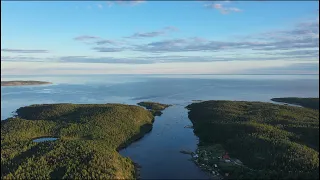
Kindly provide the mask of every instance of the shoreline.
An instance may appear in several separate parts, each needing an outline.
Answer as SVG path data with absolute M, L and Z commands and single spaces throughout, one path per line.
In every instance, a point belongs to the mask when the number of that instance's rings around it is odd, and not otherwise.
M 155 115 L 152 121 L 152 124 L 146 124 L 140 127 L 140 132 L 131 137 L 128 141 L 122 144 L 118 147 L 117 147 L 116 151 L 123 157 L 125 157 L 120 154 L 120 151 L 125 149 L 132 144 L 138 141 L 144 137 L 144 136 L 152 131 L 153 127 L 153 123 L 155 122 L 155 117 L 156 117 Z M 133 176 L 138 180 L 140 180 L 141 179 L 140 174 L 141 166 L 136 162 L 134 162 L 130 157 L 129 159 L 131 160 L 134 167 L 134 174 Z
M 144 106 L 143 102 L 139 102 L 141 103 L 137 103 L 138 106 L 146 108 L 154 117 L 152 120 L 152 124 L 146 124 L 140 127 L 140 132 L 131 137 L 128 141 L 122 144 L 116 149 L 118 153 L 122 150 L 125 149 L 133 143 L 138 141 L 144 137 L 147 134 L 151 132 L 153 128 L 153 124 L 155 121 L 156 116 L 160 116 L 162 115 L 162 111 L 173 105 L 166 105 L 158 103 L 150 102 L 148 103 L 152 104 L 161 105 L 165 105 L 159 109 L 156 110 L 158 110 L 157 113 L 154 113 L 154 109 L 150 108 L 149 109 Z M 142 167 L 136 162 L 135 162 L 130 158 L 134 166 L 135 174 L 134 172 L 134 177 L 138 180 L 142 179 L 141 178 L 140 175 L 140 171 Z M 125 156 L 120 155 L 123 157 Z
M 145 124 L 149 126 L 145 126 L 150 129 L 146 129 L 146 131 L 142 132 L 141 132 L 131 137 L 128 141 L 128 142 L 122 144 L 118 147 L 117 147 L 116 151 L 121 155 L 119 156 L 125 157 L 120 154 L 120 151 L 125 149 L 133 143 L 138 141 L 143 138 L 146 134 L 150 133 L 153 127 L 153 124 L 154 120 L 153 120 L 151 125 L 149 124 Z M 140 172 L 141 166 L 136 162 L 134 162 L 130 157 L 129 159 L 131 160 L 134 167 L 134 172 L 133 176 L 138 180 L 141 179 L 140 176 Z M 140 131 L 141 129 L 143 127 L 140 127 Z
M 22 81 L 16 80 L 18 81 L 1 81 L 1 86 L 25 86 L 40 85 L 44 85 L 53 84 L 52 82 L 40 81 Z

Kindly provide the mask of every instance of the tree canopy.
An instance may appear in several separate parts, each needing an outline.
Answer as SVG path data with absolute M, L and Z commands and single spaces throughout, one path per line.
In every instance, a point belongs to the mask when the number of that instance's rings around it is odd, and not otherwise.
M 229 152 L 231 156 L 238 158 L 251 170 L 247 171 L 235 172 L 228 178 L 246 179 L 251 178 L 270 179 L 289 178 L 318 179 L 319 177 L 319 116 L 319 110 L 281 105 L 277 105 L 270 103 L 235 101 L 206 101 L 186 106 L 189 110 L 189 117 L 193 123 L 194 131 L 196 135 L 200 138 L 200 142 L 199 146 L 208 147 L 218 144 L 221 144 L 225 150 Z
M 17 117 L 7 119 L 1 122 L 1 178 L 4 179 L 103 179 L 130 179 L 135 178 L 135 168 L 132 161 L 128 158 L 123 157 L 116 151 L 141 137 L 152 129 L 152 124 L 154 120 L 154 116 L 148 111 L 141 107 L 132 105 L 114 104 L 44 104 L 42 105 L 35 105 L 19 108 L 17 111 Z M 49 141 L 37 143 L 31 140 L 39 137 L 58 137 L 57 141 Z

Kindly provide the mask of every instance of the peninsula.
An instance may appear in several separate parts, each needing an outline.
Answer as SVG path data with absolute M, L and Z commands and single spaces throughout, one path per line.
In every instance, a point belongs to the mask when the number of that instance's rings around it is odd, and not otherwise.
M 150 111 L 135 105 L 111 104 L 41 104 L 18 108 L 16 117 L 10 118 L 1 122 L 1 179 L 132 179 L 137 178 L 137 167 L 129 158 L 123 157 L 118 153 L 118 150 L 125 147 L 151 130 L 154 119 L 153 115 Z M 36 142 L 32 140 L 43 137 L 52 137 L 53 141 Z
M 52 84 L 51 82 L 39 81 L 1 81 L 1 86 L 20 86 L 35 85 L 39 85 Z
M 162 115 L 162 111 L 167 108 L 171 106 L 172 105 L 158 103 L 154 102 L 149 102 L 145 101 L 147 102 L 141 102 L 137 104 L 139 105 L 146 108 L 148 110 L 155 116 L 160 116 Z
M 232 101 L 205 101 L 188 105 L 189 117 L 193 124 L 194 132 L 199 138 L 199 143 L 197 151 L 192 154 L 192 160 L 204 170 L 210 172 L 213 176 L 217 176 L 228 179 L 319 179 L 319 110 L 260 102 Z

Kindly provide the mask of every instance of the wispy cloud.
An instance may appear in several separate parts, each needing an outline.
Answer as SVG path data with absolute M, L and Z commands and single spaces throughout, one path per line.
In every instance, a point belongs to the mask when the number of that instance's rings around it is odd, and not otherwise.
M 264 33 L 254 34 L 240 38 L 236 38 L 230 41 L 220 41 L 198 37 L 194 37 L 153 41 L 146 43 L 134 43 L 123 39 L 117 40 L 104 39 L 96 36 L 80 36 L 74 39 L 84 41 L 84 40 L 97 47 L 91 47 L 92 50 L 102 53 L 126 51 L 135 51 L 147 53 L 160 53 L 199 52 L 209 52 L 213 53 L 220 52 L 227 52 L 241 50 L 246 50 L 251 51 L 251 54 L 264 52 L 263 53 L 267 54 L 270 52 L 275 53 L 274 55 L 288 56 L 313 57 L 315 58 L 316 54 L 311 54 L 311 50 L 318 50 L 319 46 L 319 27 L 318 29 L 319 21 L 317 20 L 298 23 L 290 29 L 278 30 L 272 30 Z M 136 33 L 126 38 L 148 38 L 162 36 L 168 32 L 177 31 L 177 28 L 169 26 L 156 31 L 140 33 Z
M 241 42 L 241 41 L 237 42 L 221 41 L 217 41 L 206 39 L 208 40 L 203 40 L 199 41 L 199 39 L 191 38 L 186 38 L 182 39 L 178 39 L 159 41 L 146 44 L 137 46 L 135 50 L 137 51 L 156 52 L 177 52 L 198 51 L 224 51 L 232 49 L 251 49 L 255 47 L 266 46 L 268 46 L 263 42 L 250 42 L 245 41 Z
M 236 38 L 233 40 L 215 40 L 198 37 L 193 37 L 159 40 L 146 43 L 127 41 L 123 39 L 117 40 L 104 39 L 97 36 L 81 36 L 74 38 L 77 40 L 82 41 L 86 40 L 90 44 L 95 46 L 90 49 L 97 52 L 108 55 L 108 53 L 115 52 L 129 51 L 133 52 L 150 53 L 154 55 L 154 53 L 175 53 L 186 52 L 203 53 L 208 54 L 203 56 L 197 56 L 183 57 L 179 56 L 163 57 L 156 56 L 157 58 L 148 57 L 142 58 L 136 57 L 132 58 L 139 63 L 141 59 L 149 62 L 147 63 L 176 62 L 200 62 L 223 61 L 260 60 L 289 60 L 304 59 L 317 60 L 319 53 L 318 49 L 319 47 L 319 20 L 313 20 L 300 23 L 298 23 L 292 28 L 280 30 L 272 30 L 262 33 L 249 35 L 244 38 Z M 133 34 L 130 38 L 148 38 L 161 36 L 169 32 L 175 31 L 178 29 L 172 26 L 168 26 L 156 31 Z M 228 56 L 230 53 L 238 51 L 246 51 L 246 53 L 243 57 L 238 55 Z M 213 56 L 215 54 L 219 54 L 221 56 Z M 124 60 L 120 62 L 125 62 L 128 60 Z M 221 55 L 221 53 L 225 54 L 226 56 Z M 89 58 L 84 58 L 82 61 Z M 98 62 L 102 61 L 100 58 Z M 209 53 L 211 56 L 207 56 Z
M 276 54 L 288 55 L 293 56 L 291 55 L 296 56 L 308 56 L 315 57 L 319 56 L 319 50 L 294 50 L 296 51 L 291 51 L 278 53 Z
M 63 56 L 58 59 L 58 62 L 65 62 L 72 63 L 70 62 L 77 63 L 103 63 L 122 64 L 149 64 L 154 63 L 151 61 L 144 60 L 140 60 L 138 59 L 134 60 L 127 58 L 121 58 L 103 57 L 98 57 L 80 56 Z
M 155 37 L 160 36 L 165 34 L 165 32 L 163 31 L 154 31 L 152 32 L 147 32 L 139 33 L 135 33 L 132 35 L 124 38 L 144 38 Z
M 92 48 L 92 49 L 98 52 L 118 52 L 126 50 L 126 49 L 121 48 L 109 47 L 96 47 Z
M 291 29 L 278 31 L 278 30 L 268 32 L 259 34 L 251 35 L 242 40 L 228 41 L 218 41 L 200 38 L 193 38 L 175 39 L 158 41 L 136 46 L 136 51 L 157 52 L 175 52 L 198 51 L 212 51 L 210 52 L 243 49 L 261 51 L 286 50 L 291 50 L 311 48 L 312 49 L 319 48 L 319 21 L 313 21 L 309 22 L 300 23 Z
M 276 50 L 290 50 L 302 48 L 319 48 L 319 42 L 315 41 L 308 41 L 308 39 L 296 40 L 295 41 L 291 40 L 284 40 L 272 42 L 268 42 L 242 41 L 235 42 L 221 41 L 217 41 L 207 40 L 206 42 L 200 43 L 192 39 L 175 39 L 173 40 L 159 41 L 137 46 L 134 50 L 138 51 L 153 52 L 176 52 L 199 51 L 208 51 L 215 52 L 219 51 L 236 50 L 242 49 L 267 51 Z
M 29 56 L 1 56 L 1 61 L 4 62 L 4 61 L 9 62 L 49 62 L 74 63 L 102 63 L 123 64 L 152 64 L 158 62 L 154 59 L 138 58 L 122 58 L 104 57 L 100 57 L 80 56 L 66 56 L 41 58 Z
M 292 50 L 276 52 L 271 51 L 265 51 L 257 53 L 255 54 L 266 55 L 277 55 L 284 56 L 292 58 L 292 57 L 299 58 L 312 58 L 319 57 L 319 50 L 313 49 L 298 49 L 296 50 Z
M 319 57 L 317 52 L 300 51 L 302 52 L 289 52 L 271 53 L 261 53 L 260 55 L 252 57 L 253 56 L 241 56 L 238 54 L 231 56 L 229 56 L 233 54 L 225 55 L 200 55 L 196 56 L 178 55 L 165 55 L 143 56 L 125 57 L 121 57 L 117 58 L 111 57 L 79 56 L 71 56 L 49 57 L 43 58 L 28 56 L 2 56 L 0 61 L 15 62 L 46 62 L 85 63 L 96 63 L 129 64 L 145 64 L 178 63 L 186 63 L 209 62 L 223 62 L 246 61 L 250 61 L 254 62 L 261 61 L 267 62 L 268 61 L 274 61 L 278 60 L 287 61 L 295 61 L 298 59 L 304 58 L 308 62 L 318 63 L 318 60 L 313 60 L 309 58 Z M 114 50 L 106 49 L 108 50 L 101 49 L 101 53 L 102 51 L 108 52 L 112 51 L 113 52 L 119 50 Z
M 27 62 L 42 62 L 43 60 L 43 59 L 41 60 L 40 58 L 27 56 L 1 56 L 1 61 L 5 61 L 20 62 L 18 61 Z
M 91 49 L 98 51 L 99 52 L 117 52 L 121 51 L 121 49 L 117 49 L 118 46 L 125 44 L 123 39 L 119 40 L 115 40 L 105 39 L 101 37 L 96 36 L 84 35 L 83 36 L 79 36 L 74 38 L 75 41 L 79 41 L 84 43 L 88 45 L 94 45 L 99 46 Z M 100 47 L 103 46 L 105 47 Z
M 305 22 L 299 23 L 293 28 L 288 30 L 277 30 L 260 34 L 255 37 L 263 40 L 278 39 L 286 40 L 295 39 L 293 40 L 309 38 L 311 39 L 315 39 L 319 38 L 319 21 L 309 21 Z
M 204 4 L 204 7 L 211 9 L 215 9 L 219 11 L 220 11 L 220 13 L 224 14 L 228 14 L 234 12 L 240 12 L 244 11 L 240 9 L 235 7 L 230 6 L 231 2 L 229 1 L 222 1 L 224 2 L 218 2 L 220 3 L 215 2 L 213 3 L 208 3 Z
M 169 27 L 166 27 L 162 29 L 157 31 L 147 32 L 141 32 L 135 33 L 132 35 L 124 38 L 145 38 L 156 37 L 164 35 L 170 32 L 178 31 L 178 28 L 171 26 L 167 26 Z
M 267 46 L 257 47 L 257 50 L 287 50 L 301 48 L 318 48 L 319 46 L 319 22 L 318 20 L 314 21 L 315 20 L 307 22 L 299 23 L 291 29 L 285 30 L 277 30 L 259 34 L 257 35 L 248 36 L 247 39 L 254 39 L 267 42 Z
M 29 50 L 25 49 L 8 49 L 4 48 L 6 49 L 1 49 L 2 52 L 18 53 L 47 53 L 50 51 L 46 50 L 34 49 L 30 50 L 29 48 Z
M 121 43 L 113 40 L 99 40 L 95 42 L 94 43 L 98 45 L 103 45 L 107 44 L 112 45 L 117 45 Z
M 102 39 L 100 37 L 87 35 L 83 35 L 81 36 L 75 37 L 74 40 L 78 41 L 82 41 L 93 40 Z
M 85 35 L 79 36 L 74 38 L 74 40 L 83 42 L 87 44 L 93 44 L 97 46 L 98 47 L 91 48 L 94 50 L 98 52 L 118 52 L 128 50 L 134 50 L 136 45 L 134 45 L 129 42 L 127 42 L 125 39 L 147 38 L 156 37 L 164 35 L 168 33 L 178 31 L 178 28 L 177 28 L 173 26 L 168 26 L 156 31 L 139 33 L 135 33 L 132 35 L 127 37 L 123 37 L 126 38 L 118 40 L 103 39 L 102 37 L 97 36 Z

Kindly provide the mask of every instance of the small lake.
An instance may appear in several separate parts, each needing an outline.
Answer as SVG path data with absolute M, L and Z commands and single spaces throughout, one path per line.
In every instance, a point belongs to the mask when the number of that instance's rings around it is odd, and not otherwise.
M 41 137 L 43 138 L 38 138 L 33 140 L 33 142 L 41 142 L 50 141 L 54 141 L 58 139 L 59 138 L 47 137 Z

